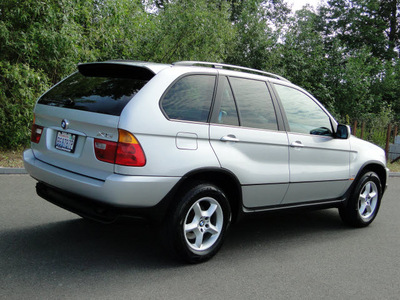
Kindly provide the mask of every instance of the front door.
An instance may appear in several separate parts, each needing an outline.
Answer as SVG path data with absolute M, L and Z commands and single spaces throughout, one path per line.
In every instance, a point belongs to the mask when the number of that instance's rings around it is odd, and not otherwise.
M 282 204 L 286 204 L 308 202 L 324 200 L 333 200 L 342 196 L 351 182 L 349 179 L 349 170 L 350 148 L 349 140 L 338 139 L 334 138 L 332 124 L 333 120 L 321 106 L 308 95 L 300 90 L 284 85 L 275 84 L 274 87 L 282 104 L 287 120 L 289 147 L 290 185 Z

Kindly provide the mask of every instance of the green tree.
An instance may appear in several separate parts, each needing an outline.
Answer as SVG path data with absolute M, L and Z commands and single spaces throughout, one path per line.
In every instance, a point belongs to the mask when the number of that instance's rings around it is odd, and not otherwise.
M 38 2 L 30 0 L 5 0 L 0 2 L 0 125 L 0 137 L 8 136 L 12 139 L 2 139 L 1 147 L 14 147 L 27 144 L 29 140 L 29 129 L 32 117 L 32 109 L 36 99 L 51 83 L 55 83 L 76 69 L 77 63 L 81 62 L 117 59 L 148 60 L 162 62 L 191 59 L 202 60 L 223 61 L 234 42 L 235 32 L 230 23 L 229 3 L 215 0 L 158 1 L 159 11 L 152 11 L 139 0 L 51 0 Z
M 233 48 L 227 59 L 227 62 L 252 68 L 261 69 L 266 69 L 270 70 L 275 68 L 276 48 L 284 26 L 285 25 L 290 11 L 286 3 L 281 0 L 270 0 L 266 1 L 256 0 L 251 0 L 247 1 L 232 1 L 232 14 L 231 18 L 233 22 L 236 33 L 236 40 Z
M 125 59 L 165 62 L 181 60 L 199 60 L 225 62 L 270 71 L 286 76 L 293 82 L 307 89 L 341 118 L 373 119 L 386 120 L 395 112 L 395 120 L 400 120 L 400 63 L 399 55 L 400 42 L 400 0 L 331 0 L 313 12 L 309 6 L 290 19 L 287 4 L 284 0 L 51 0 L 44 1 L 21 0 L 1 0 L 0 8 L 0 148 L 15 147 L 28 144 L 32 108 L 38 96 L 50 86 L 76 69 L 76 64 L 80 62 Z
M 279 58 L 276 63 L 278 64 L 283 76 L 287 77 L 288 79 L 309 91 L 325 105 L 331 105 L 333 101 L 333 96 L 329 86 L 329 81 L 328 77 L 329 69 L 329 62 L 324 44 L 324 37 L 317 29 L 319 22 L 319 16 L 308 8 L 301 10 L 292 18 L 282 42 L 279 47 Z
M 400 119 L 400 99 L 399 95 L 400 87 L 396 81 L 399 77 L 399 65 L 400 27 L 400 0 L 330 0 L 327 7 L 321 8 L 320 12 L 321 18 L 320 29 L 324 34 L 325 45 L 327 52 L 337 56 L 341 51 L 341 58 L 330 64 L 330 75 L 337 73 L 343 76 L 336 76 L 335 86 L 331 89 L 335 91 L 336 106 L 342 115 L 350 110 L 352 116 L 359 119 L 366 118 L 371 119 L 371 114 L 379 115 L 381 112 L 394 111 L 394 119 Z M 334 47 L 339 43 L 340 47 Z
M 146 58 L 143 54 L 143 46 L 153 33 L 154 25 L 154 21 L 150 14 L 146 12 L 140 0 L 108 0 L 93 3 L 93 7 L 89 15 L 90 19 L 83 22 L 85 29 L 84 37 L 86 41 L 79 44 L 80 47 L 90 54 L 92 60 L 123 59 L 142 60 Z
M 388 60 L 399 56 L 400 36 L 400 0 L 329 0 L 328 7 L 324 9 L 326 29 L 329 34 L 335 34 L 335 38 L 339 38 L 343 44 L 347 46 L 351 50 L 356 50 L 362 47 L 366 47 L 370 48 L 374 56 Z
M 32 109 L 38 96 L 46 90 L 51 83 L 55 83 L 76 69 L 76 63 L 111 58 L 131 58 L 139 52 L 136 39 L 142 32 L 136 28 L 141 28 L 140 24 L 146 24 L 147 18 L 140 1 L 92 0 L 51 0 L 38 2 L 30 0 L 5 0 L 0 2 L 0 124 L 1 148 L 9 147 L 14 148 L 20 145 L 27 145 L 29 138 L 29 130 L 32 117 Z
M 0 19 L 0 51 L 2 54 L 1 60 L 13 63 L 20 63 L 29 65 L 31 69 L 41 70 L 55 83 L 64 75 L 72 71 L 77 61 L 80 61 L 80 49 L 79 44 L 83 44 L 82 26 L 76 22 L 80 19 L 85 19 L 85 17 L 77 13 L 85 14 L 88 10 L 88 2 L 76 0 L 76 1 L 57 0 L 40 2 L 29 0 L 22 1 L 14 0 L 5 0 L 0 3 L 1 18 Z
M 164 9 L 160 10 L 157 15 L 153 15 L 154 21 L 151 34 L 147 43 L 143 43 L 143 52 L 146 59 L 151 59 L 160 62 L 171 62 L 181 60 L 191 60 L 224 61 L 234 41 L 234 32 L 229 20 L 229 6 L 225 3 L 219 1 L 201 0 L 184 0 L 168 3 L 164 3 Z

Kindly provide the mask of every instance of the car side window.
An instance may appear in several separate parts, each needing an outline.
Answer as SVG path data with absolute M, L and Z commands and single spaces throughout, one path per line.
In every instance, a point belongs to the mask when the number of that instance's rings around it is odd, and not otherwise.
M 234 125 L 239 126 L 239 122 L 238 115 L 235 102 L 230 85 L 227 78 L 223 76 L 220 83 L 222 92 L 221 97 L 221 105 L 218 116 L 218 123 L 221 124 Z
M 329 116 L 328 116 L 314 100 L 302 92 L 296 89 L 278 84 L 273 84 L 276 90 L 282 103 L 290 127 L 290 131 L 299 133 L 330 136 L 332 135 L 332 128 Z
M 192 121 L 201 122 L 207 122 L 210 111 L 214 90 L 215 82 L 215 76 L 209 75 L 190 75 L 180 79 L 175 83 L 169 89 L 162 99 L 162 107 L 166 115 L 171 119 Z
M 256 80 L 231 77 L 229 79 L 231 83 L 235 99 L 238 107 L 241 126 L 273 130 L 278 130 L 277 123 L 274 107 L 269 91 L 265 82 Z

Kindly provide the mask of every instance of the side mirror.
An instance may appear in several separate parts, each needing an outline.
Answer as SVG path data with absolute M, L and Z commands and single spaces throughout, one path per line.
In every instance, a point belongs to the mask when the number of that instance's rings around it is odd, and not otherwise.
M 340 123 L 337 127 L 336 134 L 335 132 L 335 137 L 339 139 L 348 139 L 350 137 L 351 133 L 351 131 L 350 126 L 341 124 Z

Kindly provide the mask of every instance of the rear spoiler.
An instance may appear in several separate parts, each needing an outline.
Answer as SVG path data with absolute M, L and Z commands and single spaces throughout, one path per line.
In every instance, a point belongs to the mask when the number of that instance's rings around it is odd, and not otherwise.
M 97 63 L 90 63 L 78 64 L 78 69 L 81 74 L 88 77 L 104 77 L 123 78 L 127 78 L 143 80 L 149 80 L 154 77 L 155 73 L 146 67 L 144 66 L 136 66 L 124 64 L 116 63 L 99 62 Z

